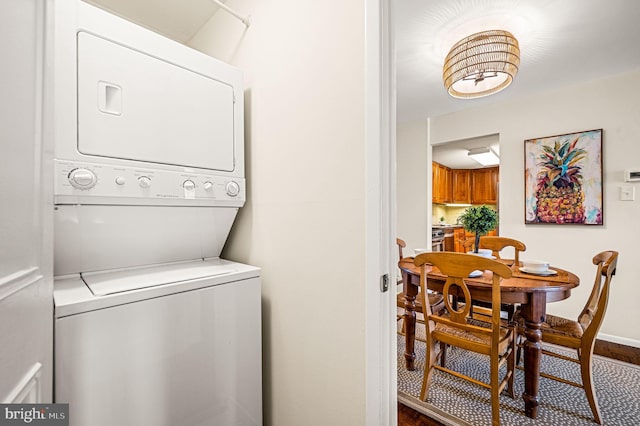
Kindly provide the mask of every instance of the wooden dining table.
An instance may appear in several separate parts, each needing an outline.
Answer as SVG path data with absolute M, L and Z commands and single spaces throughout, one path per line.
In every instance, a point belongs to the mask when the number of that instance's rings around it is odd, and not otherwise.
M 558 274 L 543 276 L 530 274 L 520 271 L 520 265 L 511 264 L 512 277 L 501 281 L 501 304 L 520 304 L 522 316 L 525 320 L 524 364 L 525 386 L 523 397 L 525 404 L 525 414 L 531 418 L 536 418 L 539 404 L 539 389 L 542 325 L 545 320 L 547 303 L 563 300 L 569 297 L 572 289 L 579 285 L 579 278 L 571 272 L 551 266 Z M 416 316 L 415 311 L 415 300 L 419 291 L 420 269 L 413 264 L 413 257 L 401 259 L 398 264 L 402 274 L 404 299 L 405 363 L 408 370 L 415 370 L 415 353 L 414 349 Z M 482 276 L 466 279 L 472 299 L 491 302 L 491 271 L 485 271 Z M 437 268 L 432 267 L 427 277 L 427 288 L 437 292 L 442 292 L 446 278 Z M 508 264 L 513 261 L 499 260 Z

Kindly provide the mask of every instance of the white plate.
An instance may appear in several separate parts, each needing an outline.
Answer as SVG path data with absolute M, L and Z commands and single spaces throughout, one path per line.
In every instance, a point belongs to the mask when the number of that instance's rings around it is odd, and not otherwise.
M 520 267 L 519 270 L 522 272 L 535 275 L 546 276 L 557 275 L 558 272 L 550 269 L 546 271 L 533 271 L 528 269 L 524 267 Z
M 470 277 L 478 277 L 483 275 L 483 271 L 479 270 L 474 270 L 467 276 Z

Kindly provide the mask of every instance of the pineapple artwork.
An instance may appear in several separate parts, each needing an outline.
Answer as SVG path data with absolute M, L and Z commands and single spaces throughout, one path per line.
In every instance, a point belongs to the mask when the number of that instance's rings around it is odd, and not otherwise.
M 576 147 L 579 137 L 574 139 L 566 142 L 555 141 L 554 146 L 543 146 L 543 153 L 539 155 L 541 169 L 537 177 L 536 196 L 537 200 L 536 207 L 537 218 L 540 222 L 561 223 L 584 223 L 584 194 L 582 188 L 582 179 L 580 161 L 586 157 L 586 150 Z
M 602 146 L 601 129 L 584 132 L 529 140 L 525 141 L 526 179 L 525 223 L 574 224 L 602 224 L 602 163 L 601 156 Z

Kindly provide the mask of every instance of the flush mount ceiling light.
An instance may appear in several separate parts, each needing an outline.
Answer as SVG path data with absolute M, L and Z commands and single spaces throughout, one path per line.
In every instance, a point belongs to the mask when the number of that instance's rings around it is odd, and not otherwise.
M 484 166 L 491 166 L 499 164 L 499 158 L 495 151 L 489 147 L 482 147 L 480 148 L 475 148 L 468 151 L 468 156 L 479 163 Z
M 499 92 L 509 86 L 517 73 L 520 60 L 520 53 L 518 41 L 510 32 L 501 30 L 491 30 L 473 34 L 457 42 L 451 49 L 446 58 L 443 70 L 443 76 L 444 84 L 449 94 L 456 98 L 476 98 Z

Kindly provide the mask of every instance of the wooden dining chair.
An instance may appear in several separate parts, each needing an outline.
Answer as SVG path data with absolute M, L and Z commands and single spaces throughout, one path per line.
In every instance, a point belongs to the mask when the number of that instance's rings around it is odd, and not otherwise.
M 523 242 L 510 238 L 498 236 L 480 236 L 479 248 L 492 250 L 492 255 L 501 260 L 501 251 L 507 248 L 514 248 L 514 262 L 509 262 L 508 264 L 519 266 L 520 258 L 520 253 L 526 251 L 526 246 Z
M 447 278 L 442 291 L 448 313 L 444 315 L 436 315 L 428 307 L 424 316 L 429 325 L 427 330 L 425 367 L 420 397 L 423 402 L 427 400 L 434 369 L 443 371 L 491 390 L 492 425 L 500 425 L 499 408 L 499 395 L 506 388 L 508 395 L 514 398 L 514 387 L 515 343 L 516 331 L 515 326 L 505 327 L 501 325 L 499 308 L 501 299 L 500 284 L 502 278 L 509 278 L 512 274 L 511 269 L 504 264 L 487 258 L 466 254 L 450 252 L 422 253 L 414 259 L 414 265 L 421 267 L 420 280 L 420 294 L 422 299 L 426 301 L 427 275 L 430 270 L 429 265 L 435 265 Z M 466 300 L 471 300 L 469 288 L 464 280 L 474 270 L 492 271 L 491 296 L 493 309 L 490 322 L 479 326 L 471 319 L 471 304 L 464 304 L 458 309 L 454 309 L 449 301 L 451 296 L 462 294 Z M 442 356 L 447 345 L 456 346 L 460 348 L 489 356 L 490 366 L 490 382 L 486 383 L 438 364 L 438 359 Z M 499 369 L 506 362 L 507 368 L 502 380 L 499 376 Z
M 406 242 L 403 240 L 399 238 L 396 238 L 396 242 L 398 247 L 399 253 L 399 260 L 403 259 L 404 258 L 403 251 L 405 247 L 406 249 Z
M 492 249 L 492 255 L 510 265 L 520 266 L 520 253 L 526 251 L 526 245 L 522 242 L 512 238 L 497 236 L 480 236 L 479 249 Z M 485 319 L 490 313 L 490 303 L 473 301 L 474 307 L 474 314 L 477 319 Z M 512 320 L 517 306 L 510 304 L 502 304 L 501 311 L 506 312 L 507 320 Z M 501 256 L 501 252 L 507 248 L 512 248 L 514 253 L 513 263 L 510 259 L 505 261 Z M 465 245 L 468 250 L 473 250 L 474 239 L 469 239 Z
M 594 389 L 592 371 L 592 357 L 596 338 L 606 312 L 609 295 L 610 284 L 617 267 L 618 251 L 604 251 L 594 256 L 592 262 L 597 268 L 595 280 L 590 296 L 576 321 L 547 314 L 545 321 L 542 325 L 542 341 L 572 349 L 577 350 L 577 359 L 542 349 L 543 355 L 548 355 L 579 364 L 580 368 L 582 383 L 578 383 L 546 373 L 540 373 L 541 376 L 584 389 L 590 407 L 596 423 L 602 424 L 602 419 Z M 524 336 L 524 319 L 518 310 L 515 315 L 515 320 L 519 323 L 518 330 L 520 336 Z M 517 362 L 520 360 L 521 343 L 518 348 Z
M 444 301 L 442 295 L 437 293 L 429 293 L 428 295 L 429 303 L 433 312 L 441 312 L 444 308 Z M 399 250 L 399 260 L 404 259 L 403 249 L 407 247 L 405 241 L 399 238 L 396 238 L 396 242 Z M 402 292 L 397 293 L 397 307 L 405 310 L 405 300 L 404 293 Z M 419 297 L 415 299 L 415 312 L 424 315 L 422 304 Z M 403 319 L 403 315 L 397 314 L 397 320 L 399 321 Z M 403 326 L 399 332 L 399 334 L 404 335 L 404 323 Z M 402 278 L 399 278 L 397 284 L 402 285 Z M 424 323 L 424 320 L 416 319 L 417 323 Z

